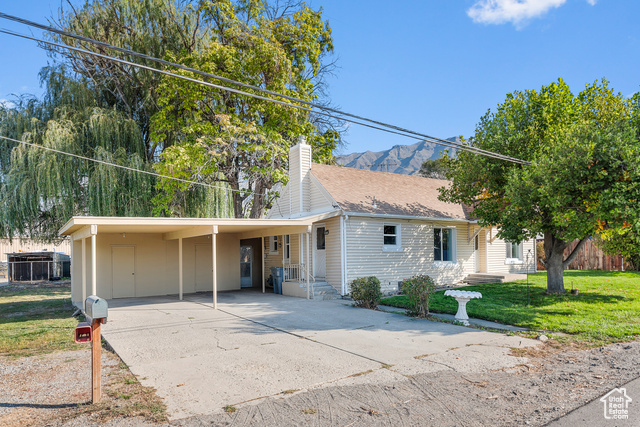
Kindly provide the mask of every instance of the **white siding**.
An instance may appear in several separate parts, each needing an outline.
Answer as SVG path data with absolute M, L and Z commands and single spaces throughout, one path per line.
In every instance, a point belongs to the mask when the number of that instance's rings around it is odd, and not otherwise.
M 478 235 L 479 241 L 479 255 L 478 259 L 479 261 L 479 265 L 476 270 L 483 273 L 487 273 L 487 244 L 488 246 L 487 239 L 487 235 L 486 230 L 481 230 Z
M 279 196 L 274 203 L 273 207 L 269 211 L 266 216 L 267 219 L 273 219 L 288 218 L 291 213 L 291 209 L 290 190 L 287 184 L 280 192 Z
M 467 223 L 440 221 L 436 222 L 430 221 L 387 220 L 375 218 L 350 217 L 346 223 L 347 241 L 347 282 L 362 276 L 376 276 L 381 282 L 383 293 L 397 290 L 399 281 L 417 274 L 426 274 L 434 278 L 438 284 L 448 284 L 461 281 L 466 275 L 474 272 L 473 244 L 467 241 Z M 434 263 L 433 236 L 433 227 L 456 227 L 456 263 Z M 383 226 L 386 222 L 400 225 L 401 251 L 383 251 Z
M 326 257 L 326 281 L 335 288 L 340 295 L 342 292 L 342 279 L 341 275 L 342 269 L 342 264 L 341 243 L 340 238 L 341 234 L 340 223 L 340 217 L 336 217 L 322 221 L 329 232 L 325 239 Z
M 301 178 L 300 173 L 300 146 L 294 146 L 291 150 L 289 156 L 289 182 L 287 185 L 289 191 L 289 195 L 291 208 L 291 214 L 300 212 L 300 182 Z
M 331 211 L 333 208 L 332 203 L 325 194 L 326 191 L 320 188 L 320 184 L 310 179 L 310 211 L 313 212 Z
M 522 243 L 523 250 L 522 251 L 524 264 L 505 264 L 506 256 L 506 242 L 496 237 L 498 229 L 494 227 L 491 231 L 487 230 L 485 234 L 487 241 L 487 252 L 488 256 L 487 269 L 487 273 L 511 273 L 515 274 L 527 272 L 527 254 L 529 254 L 528 263 L 529 272 L 535 272 L 535 240 L 526 241 Z

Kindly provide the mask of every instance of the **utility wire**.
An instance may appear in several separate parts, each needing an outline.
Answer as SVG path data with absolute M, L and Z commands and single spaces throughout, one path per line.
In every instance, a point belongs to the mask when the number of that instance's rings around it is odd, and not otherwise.
M 426 139 L 373 125 L 339 117 L 326 113 L 313 110 L 309 108 L 274 99 L 228 87 L 196 79 L 132 62 L 118 58 L 82 49 L 47 41 L 17 33 L 4 29 L 0 29 L 0 33 L 4 33 L 10 35 L 31 40 L 65 49 L 71 50 L 117 62 L 132 66 L 167 75 L 180 79 L 222 90 L 274 103 L 288 107 L 292 107 L 306 111 L 310 113 L 322 115 L 342 120 L 363 126 L 403 136 L 421 141 Z M 436 144 L 484 155 L 498 159 L 511 161 L 519 163 L 524 161 L 517 159 L 511 160 L 505 156 L 495 153 L 487 152 L 491 154 L 478 153 L 476 148 L 443 140 L 444 142 L 429 141 Z
M 236 190 L 226 187 L 217 186 L 201 182 L 174 177 L 134 168 L 109 162 L 91 158 L 84 156 L 55 149 L 37 144 L 0 135 L 2 139 L 13 142 L 18 143 L 63 155 L 65 155 L 100 164 L 114 167 L 130 171 L 137 172 L 153 176 L 177 181 L 185 183 L 234 192 L 244 192 L 241 190 Z
M 131 55 L 204 76 L 285 99 L 315 108 L 327 111 L 361 120 L 401 132 L 390 132 L 405 136 L 412 135 L 419 136 L 418 140 L 427 140 L 436 144 L 484 155 L 520 164 L 529 164 L 531 163 L 517 158 L 462 144 L 420 133 L 393 125 L 345 112 L 326 106 L 314 103 L 227 78 L 188 67 L 127 49 L 115 46 L 89 38 L 17 17 L 0 12 L 0 18 L 6 19 L 26 25 L 35 27 L 61 35 L 73 38 Z M 322 115 L 388 132 L 388 130 L 347 119 L 317 112 L 294 104 L 284 103 L 284 105 L 292 106 L 310 112 Z M 78 51 L 87 54 L 100 55 L 92 52 L 73 48 L 67 45 L 61 46 L 53 43 L 31 38 L 36 41 Z M 17 33 L 2 31 L 8 34 L 28 38 Z M 249 96 L 258 97 L 248 93 L 240 93 Z M 222 90 L 232 91 L 230 87 Z M 115 58 L 107 57 L 107 59 L 117 60 Z M 273 98 L 266 98 L 274 102 Z M 257 99 L 266 99 L 262 97 Z
M 424 138 L 421 138 L 396 131 L 375 126 L 349 119 L 346 119 L 326 113 L 313 110 L 309 108 L 290 103 L 235 89 L 196 79 L 166 71 L 128 61 L 118 58 L 82 49 L 47 41 L 17 33 L 4 29 L 0 29 L 0 33 L 4 33 L 10 35 L 31 40 L 65 49 L 71 50 L 94 56 L 159 73 L 171 76 L 180 79 L 222 90 L 271 102 L 288 107 L 292 107 L 312 113 L 321 115 L 346 121 L 363 126 L 414 139 L 424 141 Z M 447 144 L 439 142 L 434 142 L 435 144 L 444 145 L 452 148 L 463 149 L 474 152 L 471 147 L 461 146 L 445 140 Z M 490 155 L 488 156 L 506 160 L 500 155 L 496 156 Z

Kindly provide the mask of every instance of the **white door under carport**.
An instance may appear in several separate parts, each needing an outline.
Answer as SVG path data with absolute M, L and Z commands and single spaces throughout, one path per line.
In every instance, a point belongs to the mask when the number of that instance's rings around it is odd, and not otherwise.
M 111 246 L 112 264 L 112 298 L 123 298 L 136 296 L 135 285 L 135 246 Z

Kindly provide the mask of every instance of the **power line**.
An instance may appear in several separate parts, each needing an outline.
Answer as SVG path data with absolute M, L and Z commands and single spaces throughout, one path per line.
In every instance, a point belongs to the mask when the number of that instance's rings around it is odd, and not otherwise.
M 33 143 L 0 135 L 0 138 L 13 142 L 42 149 L 48 151 L 63 155 L 65 155 L 92 162 L 122 169 L 130 171 L 137 172 L 153 176 L 177 181 L 185 183 L 234 192 L 244 192 L 241 190 L 235 190 L 230 188 L 217 186 L 197 181 L 189 180 L 156 173 L 113 163 L 87 157 L 76 154 L 63 151 Z
M 102 42 L 31 21 L 0 12 L 0 18 L 10 20 L 90 43 L 155 62 L 174 67 L 200 75 L 261 92 L 319 109 L 354 118 L 398 131 L 394 132 L 384 129 L 341 117 L 337 117 L 316 111 L 298 105 L 286 103 L 276 100 L 222 86 L 215 85 L 211 87 L 273 102 L 349 122 L 419 140 L 424 140 L 444 146 L 484 155 L 494 158 L 521 164 L 529 164 L 531 163 L 517 158 L 454 142 L 413 131 L 393 125 L 345 112 L 322 105 L 314 103 L 223 77 L 150 56 L 127 49 L 118 47 Z M 61 45 L 7 31 L 0 32 L 68 49 L 117 61 L 122 60 L 82 49 L 74 48 L 67 45 Z M 126 61 L 130 65 L 152 70 L 163 71 Z M 170 73 L 169 75 L 180 78 L 181 76 Z M 207 83 L 193 79 L 189 80 L 196 82 Z M 420 136 L 416 138 L 411 135 Z

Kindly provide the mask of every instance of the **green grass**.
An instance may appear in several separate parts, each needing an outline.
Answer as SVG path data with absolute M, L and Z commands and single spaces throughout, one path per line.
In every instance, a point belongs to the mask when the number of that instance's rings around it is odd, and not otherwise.
M 58 285 L 54 287 L 0 287 L 0 355 L 7 355 L 13 357 L 27 356 L 51 352 L 57 350 L 76 349 L 81 347 L 73 342 L 73 334 L 78 321 L 71 316 L 74 310 L 70 300 L 70 287 Z
M 482 292 L 483 297 L 479 300 L 471 300 L 467 305 L 467 311 L 470 317 L 529 328 L 535 330 L 560 332 L 573 335 L 577 340 L 598 344 L 631 340 L 640 335 L 640 273 L 633 272 L 583 271 L 564 271 L 565 289 L 577 288 L 580 295 L 546 295 L 546 271 L 529 276 L 529 293 L 526 281 L 469 286 L 459 289 Z M 444 296 L 444 291 L 439 291 L 434 296 L 430 304 L 430 312 L 455 314 L 457 310 L 457 303 L 453 298 Z M 404 308 L 409 308 L 405 296 L 396 296 L 383 299 L 382 304 Z

